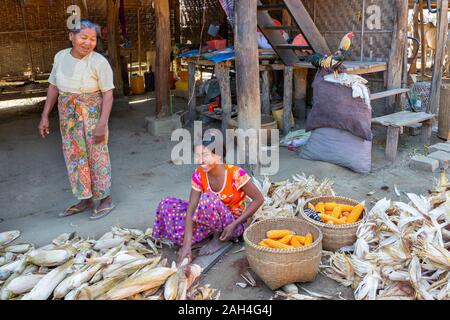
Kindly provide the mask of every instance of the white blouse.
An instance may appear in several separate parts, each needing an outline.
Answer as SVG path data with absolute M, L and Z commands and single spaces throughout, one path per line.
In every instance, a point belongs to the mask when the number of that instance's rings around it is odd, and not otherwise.
M 55 56 L 53 67 L 48 81 L 57 87 L 59 91 L 77 94 L 85 93 L 104 92 L 114 89 L 113 76 L 113 72 L 107 59 L 95 51 L 79 60 L 70 54 L 71 48 L 59 51 Z

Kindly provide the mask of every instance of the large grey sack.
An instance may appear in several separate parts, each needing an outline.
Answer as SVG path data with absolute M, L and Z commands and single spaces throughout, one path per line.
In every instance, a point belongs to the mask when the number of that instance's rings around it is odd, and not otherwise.
M 353 135 L 345 130 L 330 128 L 321 128 L 313 131 L 307 144 L 299 155 L 303 159 L 329 162 L 347 168 L 362 174 L 368 174 L 371 170 L 371 158 L 372 142 Z
M 369 141 L 371 141 L 373 137 L 371 126 L 372 112 L 363 99 L 352 97 L 352 88 L 347 87 L 339 84 L 324 81 L 325 71 L 319 71 L 316 76 L 312 86 L 314 91 L 313 102 L 313 107 L 306 121 L 305 128 L 307 132 L 320 128 L 333 128 L 346 130 L 354 135 Z

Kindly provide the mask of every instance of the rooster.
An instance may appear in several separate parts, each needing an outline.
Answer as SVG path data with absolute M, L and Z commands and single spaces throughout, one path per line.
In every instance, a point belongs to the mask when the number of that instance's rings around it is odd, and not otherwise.
M 348 52 L 351 46 L 353 37 L 354 35 L 352 31 L 344 36 L 340 43 L 339 48 L 333 55 L 324 55 L 316 53 L 311 55 L 303 56 L 302 60 L 309 62 L 314 66 L 319 69 L 323 69 L 327 72 L 331 73 L 332 71 L 334 74 L 334 76 L 337 80 L 337 74 L 344 71 L 343 63 Z

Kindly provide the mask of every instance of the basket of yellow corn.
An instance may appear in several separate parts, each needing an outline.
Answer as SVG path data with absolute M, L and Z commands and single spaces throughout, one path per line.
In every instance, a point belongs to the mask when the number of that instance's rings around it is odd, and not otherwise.
M 319 270 L 319 265 L 321 260 L 322 244 L 322 233 L 318 228 L 297 218 L 279 218 L 277 219 L 269 219 L 256 222 L 246 229 L 244 236 L 247 259 L 251 268 L 266 284 L 270 289 L 274 290 L 288 284 L 300 282 L 310 282 L 314 280 Z
M 365 210 L 364 203 L 359 203 L 355 200 L 344 197 L 334 196 L 320 197 L 311 199 L 305 203 L 304 207 L 300 209 L 300 217 L 310 223 L 318 227 L 323 232 L 323 249 L 329 251 L 336 251 L 342 247 L 352 245 L 357 239 L 356 235 L 358 227 L 365 217 Z

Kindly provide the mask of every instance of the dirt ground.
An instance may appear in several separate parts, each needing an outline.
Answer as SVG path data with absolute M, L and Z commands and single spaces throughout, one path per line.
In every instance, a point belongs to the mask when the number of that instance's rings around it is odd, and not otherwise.
M 190 190 L 190 176 L 194 169 L 194 165 L 176 166 L 170 162 L 171 147 L 176 143 L 170 141 L 170 137 L 154 138 L 146 132 L 144 117 L 154 114 L 154 100 L 149 96 L 149 100 L 129 105 L 123 102 L 116 103 L 110 121 L 110 148 L 113 178 L 113 198 L 117 206 L 112 214 L 99 221 L 89 221 L 88 213 L 62 219 L 57 214 L 75 202 L 70 190 L 62 154 L 57 115 L 51 115 L 51 135 L 44 141 L 38 135 L 37 130 L 40 114 L 35 112 L 4 116 L 0 118 L 0 232 L 16 229 L 22 231 L 21 242 L 28 241 L 40 245 L 46 244 L 61 233 L 77 231 L 83 237 L 98 238 L 114 225 L 144 229 L 152 225 L 157 204 L 166 195 L 187 198 Z M 403 192 L 426 193 L 433 185 L 438 173 L 417 172 L 408 168 L 412 153 L 424 153 L 425 149 L 419 142 L 419 137 L 402 136 L 399 148 L 399 158 L 395 164 L 390 165 L 384 161 L 384 145 L 383 133 L 378 133 L 373 147 L 373 169 L 370 175 L 360 175 L 332 164 L 302 160 L 295 153 L 281 147 L 280 156 L 280 172 L 273 177 L 274 181 L 285 179 L 296 173 L 312 174 L 321 179 L 327 177 L 335 181 L 334 189 L 338 194 L 358 200 L 366 200 L 369 207 L 377 200 L 385 197 L 397 200 L 407 200 Z M 244 245 L 236 244 L 232 250 L 203 277 L 201 281 L 221 290 L 221 299 L 269 299 L 273 294 L 259 279 L 255 288 L 240 289 L 235 283 L 242 281 L 240 274 L 248 268 L 245 252 L 233 253 Z M 320 274 L 313 283 L 305 285 L 308 289 L 336 297 L 340 291 L 344 298 L 352 299 L 352 292 Z M 174 111 L 182 110 L 187 103 L 181 99 L 174 99 Z M 394 191 L 395 185 L 402 194 L 399 198 Z M 137 97 L 130 100 L 142 100 L 147 97 Z M 372 196 L 366 196 L 370 191 L 376 191 Z

